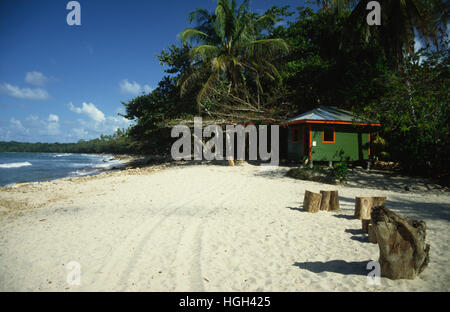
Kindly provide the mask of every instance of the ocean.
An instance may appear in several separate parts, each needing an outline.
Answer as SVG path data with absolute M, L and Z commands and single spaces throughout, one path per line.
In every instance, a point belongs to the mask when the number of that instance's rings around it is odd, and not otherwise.
M 64 154 L 56 153 L 0 153 L 0 186 L 11 185 L 18 183 L 42 181 L 51 180 L 66 177 L 74 177 L 88 175 L 95 175 L 102 171 L 107 170 L 115 166 L 120 166 L 121 162 L 108 155 L 82 154 L 74 154 L 68 153 Z

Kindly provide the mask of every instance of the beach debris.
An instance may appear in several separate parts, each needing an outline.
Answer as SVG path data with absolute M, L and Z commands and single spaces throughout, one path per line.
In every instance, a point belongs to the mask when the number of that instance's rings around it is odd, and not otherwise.
M 320 210 L 329 211 L 337 210 L 340 208 L 339 203 L 338 192 L 337 190 L 325 191 L 321 190 L 320 192 L 322 196 L 320 207 Z
M 321 203 L 322 195 L 319 193 L 314 193 L 307 190 L 305 190 L 303 205 L 303 208 L 307 211 L 311 213 L 319 212 Z
M 380 253 L 379 261 L 381 269 L 381 275 L 390 279 L 413 279 L 419 275 L 425 269 L 429 262 L 429 257 L 430 245 L 425 243 L 426 233 L 426 223 L 423 221 L 408 219 L 402 217 L 383 206 L 374 207 L 371 214 L 372 222 L 379 247 Z
M 355 218 L 362 219 L 370 219 L 371 217 L 371 211 L 373 207 L 380 206 L 384 204 L 388 198 L 384 197 L 361 197 L 357 196 L 355 199 L 355 210 L 354 214 Z

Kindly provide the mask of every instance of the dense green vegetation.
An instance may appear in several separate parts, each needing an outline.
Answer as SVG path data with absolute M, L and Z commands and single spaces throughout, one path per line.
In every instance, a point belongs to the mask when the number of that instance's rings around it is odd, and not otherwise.
M 306 166 L 302 166 L 295 168 L 290 169 L 286 174 L 288 176 L 296 179 L 312 181 L 330 184 L 344 184 L 347 182 L 348 172 L 347 162 L 335 162 L 331 168 L 324 166 L 316 165 L 312 167 Z
M 81 140 L 76 143 L 27 143 L 10 141 L 12 142 L 0 142 L 0 152 L 30 152 L 53 153 L 102 153 L 123 154 L 130 153 L 130 147 L 132 142 L 122 131 L 118 130 L 116 134 L 110 136 L 102 135 L 99 138 L 87 141 Z
M 382 121 L 383 127 L 376 139 L 375 157 L 400 162 L 402 168 L 411 172 L 431 174 L 450 174 L 450 165 L 446 160 L 449 154 L 449 60 L 448 49 L 449 39 L 446 34 L 449 6 L 443 0 L 413 0 L 409 1 L 381 0 L 381 26 L 368 26 L 366 21 L 368 0 L 329 0 L 313 1 L 322 7 L 317 11 L 307 7 L 292 8 L 275 6 L 261 14 L 250 12 L 247 1 L 218 0 L 214 13 L 203 9 L 194 10 L 188 17 L 193 26 L 180 32 L 181 46 L 172 46 L 161 52 L 159 59 L 162 65 L 166 65 L 168 74 L 151 94 L 136 97 L 125 104 L 127 118 L 136 120 L 136 124 L 130 130 L 130 135 L 142 148 L 149 147 L 161 133 L 175 122 L 189 121 L 196 115 L 226 122 L 254 122 L 275 123 L 321 105 L 329 105 L 349 109 L 364 117 Z M 419 39 L 425 49 L 414 51 L 415 40 Z

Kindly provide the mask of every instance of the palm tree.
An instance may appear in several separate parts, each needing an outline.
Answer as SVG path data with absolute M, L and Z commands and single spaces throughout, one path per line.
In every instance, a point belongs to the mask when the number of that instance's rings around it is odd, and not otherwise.
M 368 26 L 366 22 L 366 17 L 368 13 L 367 4 L 370 0 L 317 0 L 316 2 L 324 8 L 333 10 L 339 14 L 343 11 L 351 10 L 349 21 L 352 26 L 359 22 L 363 25 L 365 25 L 364 30 L 367 41 L 370 36 L 374 36 L 379 41 L 387 56 L 393 58 L 397 65 L 403 62 L 405 52 L 410 53 L 414 51 L 415 34 L 424 39 L 429 43 L 430 38 L 435 46 L 439 48 L 438 34 L 445 34 L 446 26 L 448 18 L 449 5 L 445 4 L 444 0 L 378 0 L 381 7 L 381 26 Z
M 245 0 L 238 8 L 236 0 L 218 0 L 215 11 L 212 15 L 206 9 L 197 9 L 189 15 L 190 22 L 196 22 L 197 26 L 193 28 L 187 28 L 179 34 L 184 44 L 189 42 L 194 45 L 190 51 L 192 62 L 192 72 L 181 81 L 181 93 L 183 94 L 190 84 L 197 81 L 204 75 L 208 77 L 198 94 L 197 99 L 198 110 L 201 111 L 202 101 L 214 84 L 220 80 L 229 82 L 228 92 L 238 98 L 242 94 L 242 90 L 246 87 L 247 81 L 252 80 L 256 86 L 257 96 L 263 92 L 261 81 L 263 77 L 273 80 L 280 75 L 269 59 L 277 53 L 288 51 L 288 46 L 283 39 L 257 39 L 261 31 L 274 23 L 273 17 L 266 15 L 259 16 L 249 12 L 249 1 Z

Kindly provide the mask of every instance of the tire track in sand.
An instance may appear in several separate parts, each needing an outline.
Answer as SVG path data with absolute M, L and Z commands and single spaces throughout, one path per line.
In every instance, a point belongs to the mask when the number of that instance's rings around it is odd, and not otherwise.
M 189 196 L 184 199 L 182 203 L 178 203 L 159 209 L 156 215 L 162 215 L 162 217 L 142 222 L 142 224 L 135 228 L 115 250 L 107 263 L 103 266 L 101 270 L 103 274 L 87 287 L 88 290 L 101 290 L 106 289 L 110 290 L 115 289 L 126 290 L 128 278 L 135 268 L 136 263 L 141 254 L 143 249 L 150 239 L 156 239 L 158 235 L 155 233 L 158 228 L 172 216 L 184 207 L 192 208 L 193 204 L 198 201 L 203 199 L 204 194 L 212 191 L 223 190 L 223 186 L 226 185 L 231 189 L 236 187 L 236 185 L 228 185 L 224 180 L 219 185 L 213 184 L 205 190 L 205 188 L 195 196 Z M 200 275 L 195 284 L 197 288 L 202 279 Z M 196 215 L 204 210 L 198 209 L 192 216 Z M 201 275 L 201 270 L 193 270 Z M 178 249 L 179 243 L 178 241 L 175 251 Z M 193 237 L 199 237 L 202 235 L 198 234 Z M 167 236 L 161 238 L 167 240 Z M 201 248 L 193 248 L 199 251 Z M 199 260 L 200 255 L 196 256 Z M 200 238 L 196 239 L 200 242 Z
M 210 215 L 220 208 L 229 199 L 228 195 L 233 196 L 236 189 L 240 190 L 245 183 L 244 179 L 241 179 L 239 184 L 229 184 L 226 190 L 220 189 L 227 195 L 222 197 L 220 201 L 215 201 L 212 205 L 213 209 L 202 210 L 198 209 L 192 218 L 188 226 L 182 234 L 181 239 L 177 246 L 177 250 L 176 256 L 170 267 L 175 267 L 176 285 L 174 291 L 205 291 L 204 286 L 204 278 L 202 273 L 201 258 L 203 235 L 203 226 L 201 218 Z M 194 218 L 200 213 L 201 213 L 200 217 Z
M 198 195 L 193 197 L 189 197 L 181 203 L 167 206 L 160 208 L 156 214 L 156 216 L 161 215 L 161 217 L 154 219 L 145 220 L 130 233 L 119 246 L 115 247 L 112 255 L 99 271 L 103 274 L 97 278 L 92 284 L 85 287 L 87 291 L 94 290 L 115 290 L 123 279 L 123 275 L 129 271 L 128 269 L 132 264 L 133 259 L 135 259 L 136 255 L 142 248 L 144 244 L 157 227 L 161 225 L 164 221 L 180 209 L 187 205 L 199 200 L 202 199 L 203 193 L 197 193 Z M 211 191 L 215 189 L 214 184 L 205 191 Z

